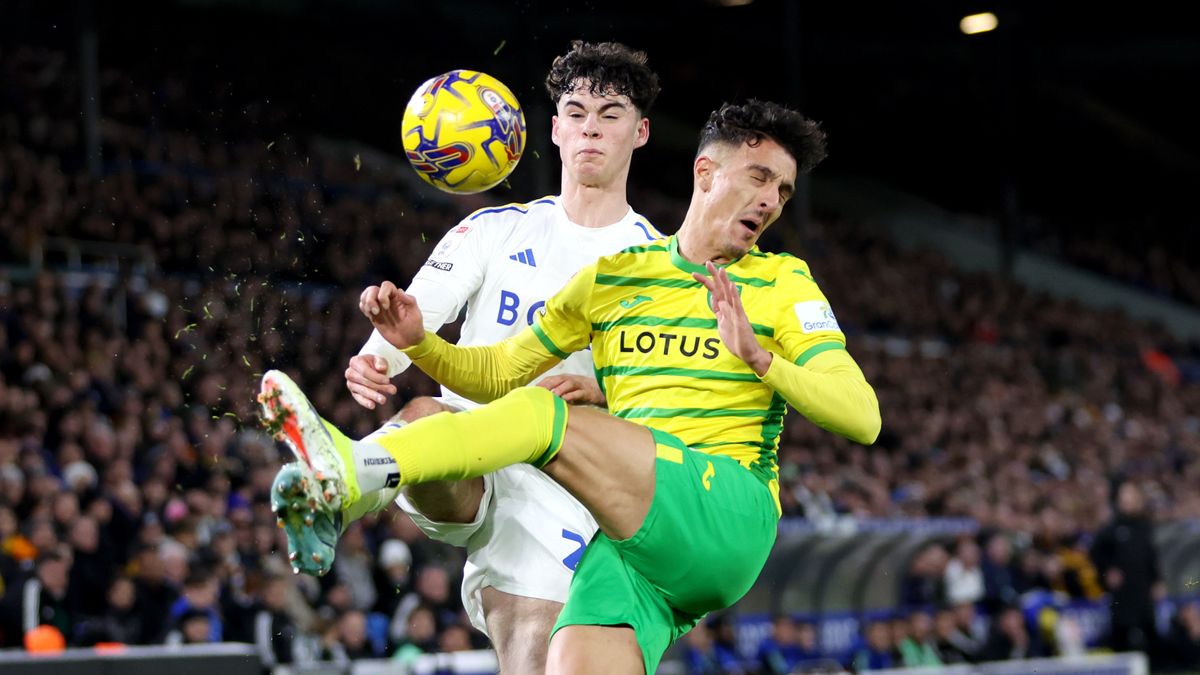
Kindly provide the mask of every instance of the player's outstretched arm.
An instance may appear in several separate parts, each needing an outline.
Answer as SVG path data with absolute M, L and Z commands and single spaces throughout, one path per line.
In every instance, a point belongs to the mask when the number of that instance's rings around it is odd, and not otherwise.
M 712 293 L 712 307 L 717 319 L 719 334 L 727 349 L 747 363 L 762 380 L 781 394 L 791 406 L 815 424 L 859 443 L 870 444 L 877 438 L 882 426 L 877 396 L 853 358 L 843 350 L 831 350 L 817 355 L 802 367 L 765 349 L 757 342 L 736 289 L 724 269 L 717 269 L 710 261 L 707 265 L 710 276 L 694 273 L 694 277 Z
M 415 298 L 398 289 L 393 283 L 384 281 L 381 285 L 368 288 L 360 297 L 360 308 L 379 332 L 394 346 L 405 351 L 416 365 L 438 382 L 461 395 L 478 402 L 491 401 L 526 383 L 555 365 L 562 357 L 550 352 L 530 328 L 493 346 L 459 347 L 448 343 L 423 327 L 420 309 Z
M 486 243 L 485 229 L 463 221 L 444 236 L 429 259 L 412 279 L 406 293 L 419 299 L 424 329 L 436 332 L 459 315 L 469 299 L 479 290 L 486 272 L 486 253 L 493 248 Z M 346 385 L 356 402 L 372 410 L 397 391 L 390 380 L 411 366 L 411 359 L 391 344 L 376 329 L 349 363 L 345 373 Z

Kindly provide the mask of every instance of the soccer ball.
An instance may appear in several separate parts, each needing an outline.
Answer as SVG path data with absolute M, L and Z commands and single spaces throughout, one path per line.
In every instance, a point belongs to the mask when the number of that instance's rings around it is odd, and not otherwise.
M 488 190 L 503 181 L 516 167 L 524 149 L 526 140 L 526 125 L 522 110 L 516 98 L 504 84 L 485 73 L 468 70 L 455 70 L 430 79 L 418 88 L 407 105 L 402 122 L 403 144 L 410 163 L 422 179 L 440 190 L 460 194 L 471 194 Z

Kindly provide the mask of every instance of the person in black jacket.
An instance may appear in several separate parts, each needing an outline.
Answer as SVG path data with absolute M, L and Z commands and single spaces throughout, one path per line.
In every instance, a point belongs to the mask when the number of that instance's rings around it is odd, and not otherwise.
M 22 636 L 40 625 L 46 624 L 56 627 L 69 642 L 72 638 L 76 620 L 71 611 L 68 596 L 68 584 L 71 562 L 69 557 L 56 551 L 41 553 L 37 560 L 34 573 L 20 583 L 13 583 L 7 588 L 3 606 L 4 630 L 7 645 L 20 645 Z
M 288 579 L 280 576 L 271 576 L 266 579 L 261 590 L 261 598 L 258 611 L 254 614 L 253 629 L 253 637 L 255 645 L 265 667 L 272 669 L 279 665 L 290 664 L 294 660 L 293 649 L 297 631 L 293 618 L 286 612 Z
M 86 618 L 77 629 L 77 643 L 81 646 L 92 646 L 98 643 L 136 644 L 143 631 L 143 618 L 136 608 L 137 596 L 137 588 L 132 579 L 125 576 L 118 576 L 113 580 L 106 593 L 107 606 L 102 615 Z
M 67 540 L 73 549 L 73 562 L 70 573 L 70 584 L 69 603 L 72 613 L 78 618 L 100 618 L 106 613 L 106 594 L 112 583 L 114 566 L 112 554 L 104 539 L 104 533 L 94 517 L 84 515 L 80 517 L 71 524 Z
M 1154 525 L 1145 512 L 1144 496 L 1138 486 L 1131 482 L 1123 482 L 1117 490 L 1117 512 L 1113 520 L 1098 533 L 1091 548 L 1091 557 L 1110 596 L 1111 629 L 1109 646 L 1115 651 L 1144 651 L 1153 658 L 1157 655 L 1158 639 L 1155 621 L 1155 596 L 1163 592 L 1157 552 L 1153 543 Z

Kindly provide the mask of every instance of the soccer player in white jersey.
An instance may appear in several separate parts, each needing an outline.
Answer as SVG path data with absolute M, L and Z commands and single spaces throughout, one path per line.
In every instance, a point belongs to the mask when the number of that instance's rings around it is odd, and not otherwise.
M 657 76 L 647 67 L 645 55 L 619 44 L 574 42 L 571 51 L 555 60 L 545 83 L 558 111 L 552 122 L 552 136 L 562 159 L 561 194 L 526 203 L 483 209 L 471 214 L 444 236 L 407 290 L 421 301 L 425 328 L 435 331 L 468 308 L 459 345 L 493 344 L 531 325 L 537 312 L 579 269 L 601 257 L 663 236 L 626 203 L 626 184 L 633 150 L 648 142 L 649 122 L 645 115 L 659 90 Z M 364 513 L 383 509 L 394 499 L 430 537 L 468 549 L 462 594 L 471 622 L 492 638 L 503 672 L 532 673 L 544 670 L 550 632 L 566 598 L 574 567 L 597 527 L 592 515 L 552 479 L 529 465 L 515 465 L 481 478 L 458 482 L 435 482 L 367 495 L 350 513 L 343 513 L 343 525 Z M 357 403 L 372 409 L 397 391 L 389 380 L 411 364 L 407 357 L 375 332 L 345 370 L 347 385 Z M 572 403 L 604 404 L 588 352 L 581 352 L 551 370 L 538 382 Z M 295 566 L 308 573 L 324 573 L 333 561 L 333 526 L 316 524 L 326 541 L 315 541 L 300 519 L 284 517 Z M 443 387 L 443 396 L 410 400 L 393 421 L 399 425 L 443 411 L 457 412 L 478 405 Z M 276 483 L 298 480 L 297 470 L 288 465 Z

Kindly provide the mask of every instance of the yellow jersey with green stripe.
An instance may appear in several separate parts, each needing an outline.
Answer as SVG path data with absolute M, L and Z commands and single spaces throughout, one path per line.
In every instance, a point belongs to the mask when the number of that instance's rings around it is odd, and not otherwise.
M 607 397 L 610 414 L 675 435 L 694 450 L 731 457 L 777 489 L 777 440 L 782 430 L 786 405 L 783 397 L 765 383 L 740 359 L 728 351 L 720 338 L 707 289 L 690 275 L 706 270 L 680 256 L 675 236 L 601 258 L 581 271 L 550 301 L 532 329 L 547 350 L 561 359 L 591 345 L 597 378 Z M 801 365 L 823 351 L 845 349 L 845 338 L 826 300 L 804 261 L 785 254 L 764 253 L 756 248 L 724 269 L 737 287 L 754 333 L 763 348 Z

